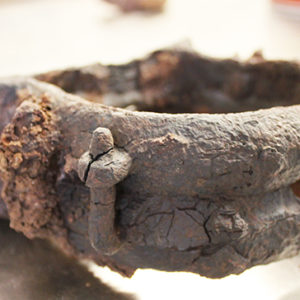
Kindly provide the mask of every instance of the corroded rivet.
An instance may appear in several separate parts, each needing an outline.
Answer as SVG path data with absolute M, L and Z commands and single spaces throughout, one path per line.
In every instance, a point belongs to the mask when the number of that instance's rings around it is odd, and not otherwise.
M 131 157 L 123 150 L 114 148 L 114 143 L 112 135 L 109 129 L 105 128 L 97 128 L 93 133 L 88 152 L 84 153 L 78 162 L 78 174 L 81 180 L 83 180 L 90 189 L 90 202 L 89 225 L 88 231 L 91 244 L 95 249 L 103 254 L 112 255 L 118 251 L 122 245 L 118 232 L 115 225 L 115 210 L 116 192 L 115 185 L 124 179 L 128 174 L 131 164 Z
M 100 155 L 108 151 L 113 148 L 114 144 L 113 136 L 112 135 L 110 130 L 106 128 L 102 128 L 98 127 L 93 133 L 91 141 L 89 148 L 89 152 L 94 160 L 98 155 Z
M 124 179 L 128 174 L 129 169 L 131 165 L 131 158 L 128 153 L 123 150 L 118 149 L 114 148 L 109 152 L 102 156 L 98 159 L 90 164 L 89 171 L 88 175 L 86 179 L 86 185 L 92 188 L 108 188 L 115 185 Z

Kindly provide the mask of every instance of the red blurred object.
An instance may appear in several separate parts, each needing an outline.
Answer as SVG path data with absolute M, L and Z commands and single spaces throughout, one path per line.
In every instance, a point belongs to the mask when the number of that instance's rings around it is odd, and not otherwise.
M 296 6 L 300 5 L 300 0 L 273 0 L 273 2 L 282 4 L 287 5 L 295 6 L 296 4 Z

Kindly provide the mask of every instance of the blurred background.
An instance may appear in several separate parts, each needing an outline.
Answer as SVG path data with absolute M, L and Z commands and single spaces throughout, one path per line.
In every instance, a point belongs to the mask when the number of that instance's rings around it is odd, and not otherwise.
M 255 50 L 262 50 L 267 59 L 300 59 L 300 15 L 286 13 L 280 4 L 274 4 L 269 0 L 171 0 L 167 1 L 164 10 L 160 13 L 143 13 L 135 12 L 124 14 L 115 6 L 100 0 L 0 0 L 0 76 L 19 74 L 37 73 L 64 67 L 84 65 L 97 62 L 106 63 L 119 63 L 143 56 L 153 50 L 181 42 L 189 41 L 196 50 L 206 55 L 220 57 L 230 57 L 237 56 L 243 59 L 249 58 Z
M 51 70 L 100 62 L 104 64 L 113 63 L 123 63 L 133 59 L 142 57 L 154 50 L 179 43 L 195 49 L 202 54 L 214 57 L 234 57 L 242 60 L 247 59 L 257 50 L 261 50 L 267 59 L 300 60 L 300 4 L 294 4 L 292 8 L 284 3 L 289 1 L 249 0 L 169 0 L 161 12 L 122 12 L 118 7 L 99 0 L 0 0 L 0 76 L 25 75 L 43 72 Z M 102 282 L 95 283 L 86 273 L 84 277 L 96 284 L 103 285 L 103 289 L 91 289 L 87 286 L 80 287 L 80 278 L 75 273 L 83 274 L 83 269 L 74 262 L 60 263 L 60 270 L 52 270 L 49 264 L 41 268 L 48 255 L 47 248 L 42 254 L 38 251 L 32 253 L 37 246 L 19 238 L 12 238 L 13 233 L 5 231 L 0 240 L 0 279 L 0 300 L 15 299 L 115 299 L 116 295 L 122 300 L 121 294 L 110 292 L 106 294 L 106 284 L 120 292 L 133 294 L 138 300 L 163 299 L 229 299 L 300 300 L 300 256 L 266 266 L 259 266 L 245 272 L 239 276 L 232 276 L 219 280 L 210 280 L 193 274 L 179 273 L 167 273 L 150 270 L 140 270 L 130 279 L 125 279 L 105 268 L 100 268 L 89 262 L 83 262 Z M 30 273 L 37 282 L 40 293 L 27 295 L 21 291 L 31 288 L 35 290 L 37 285 L 29 284 L 24 278 Z M 57 284 L 49 283 L 49 278 L 66 286 L 60 293 L 56 293 Z M 31 260 L 23 259 L 16 265 L 13 258 L 31 254 Z M 22 252 L 23 242 L 29 249 L 26 253 Z M 67 280 L 69 273 L 76 277 L 73 281 Z M 79 290 L 88 288 L 82 295 Z M 68 298 L 72 289 L 76 291 Z M 31 267 L 36 260 L 36 268 Z M 64 260 L 59 255 L 59 261 Z

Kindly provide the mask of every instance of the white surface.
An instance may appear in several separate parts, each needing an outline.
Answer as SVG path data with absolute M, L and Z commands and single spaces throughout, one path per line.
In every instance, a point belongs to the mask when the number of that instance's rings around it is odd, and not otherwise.
M 185 39 L 189 38 L 196 49 L 205 54 L 212 56 L 227 57 L 237 55 L 243 58 L 248 58 L 255 50 L 262 49 L 266 57 L 273 58 L 300 59 L 300 24 L 283 17 L 279 17 L 267 0 L 169 0 L 164 14 L 149 16 L 138 14 L 122 15 L 116 8 L 98 0 L 0 0 L 0 76 L 34 73 L 67 66 L 88 64 L 97 61 L 104 63 L 113 63 L 122 62 L 145 55 L 151 50 L 172 44 Z
M 0 76 L 35 73 L 63 67 L 83 65 L 99 61 L 103 63 L 118 63 L 142 56 L 157 48 L 167 46 L 189 38 L 196 49 L 200 52 L 211 56 L 228 57 L 237 55 L 242 58 L 248 58 L 255 50 L 262 49 L 267 58 L 294 59 L 300 60 L 300 23 L 278 14 L 268 0 L 169 0 L 164 14 L 151 16 L 139 14 L 122 15 L 117 9 L 98 0 L 0 0 Z M 136 293 L 141 300 L 159 299 L 186 300 L 200 299 L 245 300 L 251 299 L 274 300 L 300 300 L 300 256 L 292 259 L 251 269 L 239 276 L 233 276 L 220 280 L 211 280 L 191 274 L 179 273 L 171 274 L 149 270 L 139 270 L 131 280 L 123 278 L 107 269 L 103 269 L 92 265 L 92 269 L 104 281 L 122 290 Z
M 93 264 L 90 269 L 105 282 L 119 290 L 135 293 L 142 300 L 203 300 L 207 299 L 212 300 L 300 300 L 300 256 L 295 258 L 263 266 L 256 267 L 246 271 L 240 276 L 233 275 L 223 279 L 214 280 L 205 278 L 194 274 L 182 273 L 168 273 L 151 270 L 138 270 L 131 279 L 126 279 L 117 274 L 112 272 L 107 268 L 100 268 Z

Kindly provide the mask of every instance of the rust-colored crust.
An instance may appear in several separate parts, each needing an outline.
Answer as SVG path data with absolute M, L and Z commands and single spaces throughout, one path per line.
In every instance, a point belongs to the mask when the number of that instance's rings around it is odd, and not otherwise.
M 70 94 L 52 85 L 28 78 L 2 80 L 0 87 L 0 104 L 7 117 L 0 125 L 2 130 L 0 146 L 0 176 L 2 183 L 2 198 L 6 206 L 12 227 L 30 237 L 41 237 L 51 239 L 66 252 L 81 257 L 91 258 L 101 265 L 107 265 L 128 277 L 138 268 L 153 268 L 169 271 L 188 271 L 214 278 L 240 273 L 251 266 L 267 263 L 299 253 L 300 211 L 299 186 L 300 174 L 300 105 L 289 106 L 300 102 L 299 95 L 300 72 L 298 63 L 258 61 L 240 64 L 231 60 L 218 61 L 200 57 L 193 53 L 167 50 L 155 53 L 145 60 L 133 62 L 125 66 L 103 66 L 38 75 L 39 80 L 52 82 L 73 93 L 88 96 L 93 93 L 93 102 Z M 108 99 L 124 107 L 128 104 L 155 110 L 185 111 L 190 103 L 191 111 L 203 111 L 204 103 L 209 112 L 231 110 L 236 111 L 282 104 L 287 106 L 234 114 L 167 114 L 132 111 L 105 106 L 94 101 L 107 103 Z M 5 216 L 7 212 L 0 205 L 0 215 Z M 185 62 L 187 67 L 180 82 L 180 71 L 184 70 Z M 269 89 L 271 81 L 276 83 L 273 90 Z M 139 98 L 130 97 L 130 91 Z

